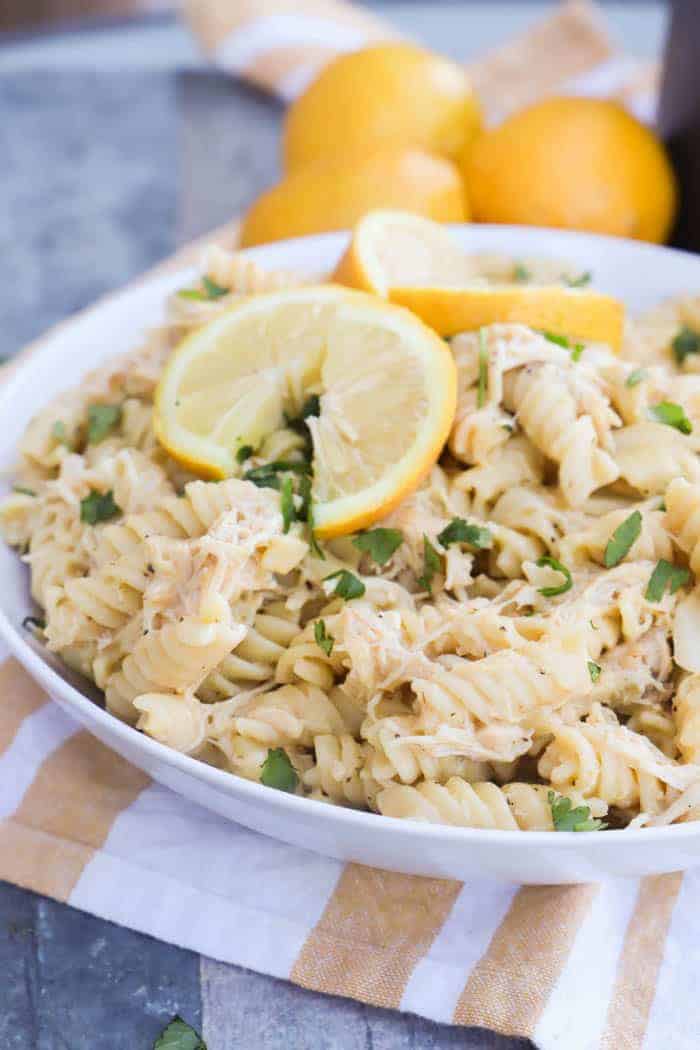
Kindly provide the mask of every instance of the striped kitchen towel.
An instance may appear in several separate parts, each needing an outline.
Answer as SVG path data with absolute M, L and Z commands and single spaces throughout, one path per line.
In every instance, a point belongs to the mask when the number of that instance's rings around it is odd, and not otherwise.
M 484 1026 L 505 1034 L 530 1037 L 541 1050 L 696 1050 L 700 1003 L 694 987 L 700 940 L 697 900 L 700 872 L 570 887 L 517 887 L 481 881 L 466 883 L 406 876 L 346 864 L 280 843 L 232 824 L 159 786 L 80 728 L 39 689 L 15 660 L 2 652 L 0 667 L 0 877 L 120 924 L 217 959 L 290 980 L 301 986 L 460 1025 Z
M 250 81 L 289 102 L 299 95 L 324 65 L 339 53 L 400 37 L 395 28 L 365 9 L 342 0 L 184 0 L 184 14 L 206 55 L 221 69 Z M 562 0 L 554 12 L 525 32 L 467 65 L 489 123 L 499 122 L 507 114 L 539 98 L 556 93 L 616 98 L 643 120 L 654 121 L 660 80 L 658 63 L 642 62 L 623 54 L 609 42 L 603 10 L 591 0 Z M 462 16 L 467 34 L 470 14 L 464 7 Z

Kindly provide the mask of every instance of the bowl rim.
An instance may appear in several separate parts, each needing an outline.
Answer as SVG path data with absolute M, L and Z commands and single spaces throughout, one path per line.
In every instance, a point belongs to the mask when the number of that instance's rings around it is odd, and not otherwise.
M 472 828 L 397 818 L 282 792 L 215 767 L 150 738 L 103 709 L 54 670 L 29 643 L 0 604 L 0 636 L 12 654 L 45 690 L 51 702 L 57 694 L 68 708 L 75 708 L 80 723 L 90 730 L 90 723 L 104 727 L 107 736 L 113 734 L 128 749 L 136 748 L 156 764 L 163 764 L 204 784 L 218 794 L 246 801 L 276 812 L 276 816 L 315 819 L 329 826 L 343 825 L 359 832 L 375 830 L 389 837 L 413 838 L 416 843 L 451 843 L 510 850 L 514 845 L 545 846 L 567 851 L 590 847 L 596 851 L 621 848 L 623 842 L 631 847 L 669 842 L 679 843 L 700 835 L 700 821 L 654 827 L 607 829 L 604 834 L 591 837 L 572 832 L 531 831 Z M 0 387 L 0 411 L 10 411 L 15 391 L 53 354 L 56 337 L 66 335 L 71 325 L 88 317 L 109 304 L 116 304 L 154 283 L 182 281 L 197 268 L 185 263 L 181 268 L 163 270 L 158 267 L 120 289 L 106 295 L 52 327 L 30 345 L 31 352 Z M 510 235 L 517 241 L 536 235 L 550 238 L 554 251 L 565 255 L 567 243 L 607 246 L 657 258 L 681 257 L 700 271 L 700 257 L 684 250 L 604 235 L 531 226 L 462 223 L 449 225 L 455 232 L 474 230 L 478 237 L 496 234 L 498 240 Z M 278 241 L 244 250 L 246 255 L 259 260 L 316 245 L 341 249 L 349 234 L 346 230 Z

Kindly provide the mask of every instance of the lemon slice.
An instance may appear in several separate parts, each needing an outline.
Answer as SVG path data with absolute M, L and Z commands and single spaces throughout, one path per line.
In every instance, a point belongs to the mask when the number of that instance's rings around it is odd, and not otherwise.
M 438 457 L 449 432 L 456 405 L 456 369 L 448 346 L 409 312 L 362 293 L 331 286 L 317 286 L 266 294 L 244 300 L 187 338 L 171 356 L 156 391 L 154 421 L 157 437 L 173 457 L 196 472 L 215 479 L 240 473 L 235 453 L 244 445 L 257 447 L 266 435 L 284 425 L 285 416 L 298 416 L 310 394 L 319 394 L 319 416 L 307 418 L 313 444 L 313 476 L 312 491 L 315 532 L 322 539 L 360 530 L 385 515 L 419 484 Z
M 448 336 L 495 323 L 520 323 L 577 340 L 600 342 L 618 350 L 622 342 L 625 314 L 623 304 L 612 297 L 595 291 L 555 285 L 517 285 L 457 287 L 453 281 L 451 287 L 390 287 L 389 300 L 407 307 L 441 335 Z
M 476 274 L 473 262 L 451 236 L 446 228 L 438 223 L 407 212 L 379 210 L 366 214 L 355 227 L 349 246 L 337 266 L 334 277 L 339 283 L 387 297 L 391 287 L 450 285 L 472 282 Z

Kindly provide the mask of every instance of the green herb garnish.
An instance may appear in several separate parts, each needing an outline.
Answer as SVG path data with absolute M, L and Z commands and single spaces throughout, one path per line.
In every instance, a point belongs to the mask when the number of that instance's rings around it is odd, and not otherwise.
M 541 556 L 536 563 L 537 567 L 548 567 L 560 573 L 564 576 L 564 583 L 558 586 L 546 587 L 539 588 L 539 592 L 545 597 L 554 597 L 565 593 L 572 588 L 573 584 L 572 574 L 568 568 L 555 558 L 548 556 Z
M 51 431 L 51 436 L 58 442 L 66 446 L 70 451 L 72 448 L 72 442 L 68 434 L 66 424 L 62 421 L 59 420 L 54 422 Z
M 362 552 L 368 554 L 378 565 L 383 566 L 388 562 L 394 553 L 403 542 L 403 535 L 400 530 L 382 527 L 366 531 L 357 535 L 353 540 L 353 545 Z
M 301 502 L 297 512 L 297 520 L 309 522 L 309 514 L 312 498 L 311 493 L 312 481 L 310 475 L 306 474 L 299 477 L 298 488 L 298 492 Z
M 307 420 L 312 417 L 318 417 L 320 414 L 320 396 L 314 393 L 307 398 L 302 407 L 300 414 L 295 417 L 290 417 L 285 412 L 285 425 L 303 438 L 304 442 L 304 455 L 307 460 L 310 460 L 312 452 L 312 439 Z
M 568 276 L 564 278 L 566 284 L 571 288 L 583 287 L 589 284 L 592 279 L 592 274 L 590 271 L 586 271 L 573 278 Z
M 644 368 L 637 368 L 630 373 L 626 379 L 625 384 L 628 388 L 632 388 L 639 384 L 647 378 L 647 370 Z
M 308 508 L 307 506 L 306 520 L 308 524 L 310 533 L 309 542 L 311 551 L 315 556 L 321 560 L 325 560 L 325 554 L 319 545 L 314 532 L 315 525 L 313 501 L 309 493 Z
M 436 540 L 445 548 L 454 543 L 466 543 L 478 549 L 491 549 L 493 542 L 493 538 L 489 528 L 472 524 L 461 518 L 455 517 L 438 535 Z
M 612 568 L 622 561 L 637 540 L 641 532 L 642 524 L 642 514 L 637 510 L 624 520 L 614 531 L 606 546 L 604 554 L 604 563 L 607 568 Z
M 605 830 L 606 824 L 599 819 L 591 817 L 590 807 L 586 805 L 573 807 L 572 800 L 565 796 L 557 796 L 554 791 L 548 791 L 548 802 L 550 806 L 555 832 L 580 832 Z
M 672 596 L 680 587 L 688 583 L 691 574 L 687 568 L 676 566 L 664 559 L 660 559 L 651 575 L 645 594 L 645 599 L 650 602 L 661 602 L 667 585 Z
M 327 633 L 326 628 L 325 621 L 321 619 L 314 623 L 314 636 L 316 643 L 326 656 L 330 658 L 333 648 L 335 639 L 332 635 Z
M 13 485 L 13 491 L 19 494 L 23 494 L 27 496 L 34 497 L 37 495 L 36 491 L 24 486 L 18 485 Z
M 483 327 L 479 329 L 479 369 L 477 399 L 477 407 L 481 408 L 485 405 L 488 383 L 488 365 L 489 363 L 486 328 Z
M 516 262 L 513 272 L 513 280 L 517 283 L 527 283 L 531 278 L 531 271 L 521 262 Z
M 682 406 L 673 402 L 663 401 L 649 408 L 649 414 L 659 422 L 673 427 L 678 430 L 683 434 L 688 435 L 692 433 L 693 427 Z
M 104 494 L 91 488 L 90 494 L 80 502 L 80 521 L 92 525 L 109 520 L 121 513 L 121 508 L 115 503 L 112 489 Z
M 177 294 L 182 298 L 200 301 L 213 301 L 229 294 L 229 289 L 219 285 L 206 275 L 202 279 L 202 288 L 181 289 Z
M 97 403 L 88 406 L 88 415 L 87 438 L 88 444 L 97 444 L 104 440 L 113 429 L 119 424 L 122 413 L 122 407 L 118 404 L 107 404 Z
M 282 482 L 280 492 L 280 506 L 283 519 L 283 533 L 288 533 L 290 527 L 296 516 L 293 494 L 294 491 L 293 480 L 291 476 L 287 475 Z
M 207 1050 L 206 1044 L 198 1033 L 177 1015 L 166 1027 L 154 1043 L 153 1050 Z
M 309 472 L 309 464 L 305 461 L 280 461 L 271 462 L 248 470 L 244 474 L 242 479 L 252 481 L 257 487 L 269 487 L 279 491 L 281 484 L 278 474 L 286 472 L 305 474 Z
M 587 664 L 588 669 L 591 680 L 594 684 L 599 680 L 602 670 L 601 665 L 589 660 Z
M 418 583 L 427 591 L 431 590 L 433 578 L 442 568 L 442 559 L 439 553 L 435 548 L 426 535 L 424 534 L 423 538 L 424 558 L 424 568 L 423 575 L 418 578 Z
M 700 333 L 686 325 L 683 325 L 672 341 L 671 345 L 676 362 L 680 366 L 683 364 L 687 356 L 694 354 L 700 353 Z
M 549 331 L 543 330 L 542 333 L 545 339 L 554 344 L 570 351 L 572 361 L 578 362 L 585 348 L 584 343 L 573 343 L 565 336 Z
M 239 464 L 241 464 L 247 460 L 253 454 L 254 450 L 251 445 L 243 445 L 238 448 L 236 455 L 236 459 Z
M 298 776 L 284 748 L 268 749 L 267 756 L 261 767 L 261 783 L 266 786 L 287 792 L 294 792 L 298 783 Z
M 366 589 L 364 583 L 348 570 L 341 569 L 324 577 L 324 582 L 329 580 L 338 579 L 333 593 L 347 601 L 361 597 L 365 594 Z

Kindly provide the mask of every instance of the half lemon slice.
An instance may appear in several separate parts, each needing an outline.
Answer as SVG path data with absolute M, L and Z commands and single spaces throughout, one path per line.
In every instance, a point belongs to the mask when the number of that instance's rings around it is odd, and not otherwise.
M 311 394 L 319 395 L 319 416 L 306 418 L 312 440 L 312 495 L 315 532 L 322 540 L 356 531 L 386 515 L 421 482 L 439 456 L 453 420 L 456 401 L 456 368 L 449 348 L 434 332 L 405 310 L 372 297 L 333 286 L 315 286 L 250 297 L 186 338 L 169 359 L 155 395 L 154 424 L 157 438 L 174 458 L 204 477 L 220 478 L 241 473 L 236 454 L 242 446 L 258 447 L 265 436 L 285 426 L 285 418 L 297 417 Z

